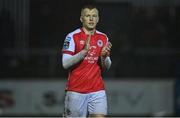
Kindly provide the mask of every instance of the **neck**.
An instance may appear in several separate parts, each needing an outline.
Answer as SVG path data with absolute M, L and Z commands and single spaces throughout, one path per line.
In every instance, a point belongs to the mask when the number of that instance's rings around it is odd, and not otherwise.
M 93 35 L 95 31 L 95 29 L 90 30 L 92 29 L 89 30 L 84 27 L 82 28 L 85 33 L 85 34 L 90 35 L 90 34 Z

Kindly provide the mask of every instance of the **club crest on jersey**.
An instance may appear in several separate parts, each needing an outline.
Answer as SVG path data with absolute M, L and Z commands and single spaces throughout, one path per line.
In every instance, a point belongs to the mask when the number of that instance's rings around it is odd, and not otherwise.
M 97 45 L 100 47 L 104 46 L 103 45 L 103 41 L 99 39 L 97 42 Z

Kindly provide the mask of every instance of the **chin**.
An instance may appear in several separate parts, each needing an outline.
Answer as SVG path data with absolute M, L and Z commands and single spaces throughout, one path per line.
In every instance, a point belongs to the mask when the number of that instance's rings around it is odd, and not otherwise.
M 95 27 L 88 27 L 89 30 L 91 30 L 95 29 Z

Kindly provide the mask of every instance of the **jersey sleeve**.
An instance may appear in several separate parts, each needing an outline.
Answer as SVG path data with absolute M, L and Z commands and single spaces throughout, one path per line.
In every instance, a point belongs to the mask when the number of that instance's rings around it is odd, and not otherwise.
M 75 49 L 75 43 L 73 37 L 73 35 L 72 34 L 68 34 L 65 39 L 64 42 L 62 52 L 63 54 L 67 54 L 74 55 Z

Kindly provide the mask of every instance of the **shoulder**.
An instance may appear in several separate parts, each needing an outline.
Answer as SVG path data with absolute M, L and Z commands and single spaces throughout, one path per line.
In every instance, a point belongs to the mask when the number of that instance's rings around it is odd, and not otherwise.
M 73 36 L 81 32 L 81 30 L 79 28 L 69 33 L 66 37 L 67 38 L 68 37 L 73 38 Z
M 97 30 L 96 31 L 97 35 L 102 36 L 100 37 L 104 38 L 108 40 L 108 38 L 106 34 Z
M 96 33 L 100 35 L 106 36 L 106 34 L 97 30 L 96 29 Z

